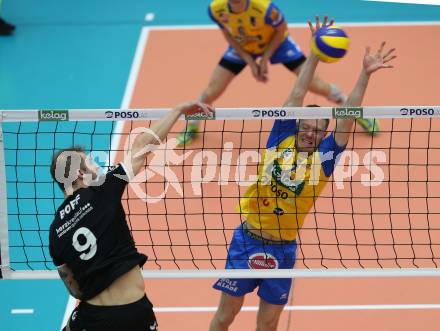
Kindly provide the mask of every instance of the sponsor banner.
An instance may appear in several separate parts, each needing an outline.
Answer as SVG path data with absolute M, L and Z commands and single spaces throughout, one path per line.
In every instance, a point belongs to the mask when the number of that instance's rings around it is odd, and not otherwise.
M 139 112 L 137 111 L 126 111 L 120 110 L 122 111 L 116 110 L 118 111 L 106 111 L 105 113 L 105 117 L 108 119 L 135 119 L 141 117 Z
M 283 118 L 290 114 L 286 110 L 282 109 L 256 109 L 252 110 L 252 116 L 255 118 Z
M 185 115 L 185 120 L 215 120 L 216 118 L 215 113 L 214 113 L 210 115 L 205 115 L 207 114 L 200 112 L 202 113 L 199 113 L 191 115 Z
M 69 111 L 67 110 L 39 110 L 38 113 L 38 117 L 39 121 L 68 121 L 69 119 Z
M 332 114 L 333 118 L 338 119 L 353 119 L 362 118 L 363 116 L 363 108 L 361 107 L 340 107 L 336 108 L 332 108 Z
M 417 117 L 418 116 L 434 116 L 435 114 L 439 115 L 440 111 L 440 109 L 437 109 L 437 110 L 432 107 L 404 107 L 400 109 L 400 115 L 405 116 Z

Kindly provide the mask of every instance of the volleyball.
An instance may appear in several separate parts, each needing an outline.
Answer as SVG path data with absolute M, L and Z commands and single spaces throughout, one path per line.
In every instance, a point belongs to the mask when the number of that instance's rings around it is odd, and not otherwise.
M 349 38 L 344 30 L 337 26 L 332 25 L 330 26 L 322 27 L 316 31 L 315 35 L 312 40 L 312 46 L 311 48 L 314 54 L 316 54 L 321 61 L 329 63 L 338 61 L 345 56 L 349 46 Z

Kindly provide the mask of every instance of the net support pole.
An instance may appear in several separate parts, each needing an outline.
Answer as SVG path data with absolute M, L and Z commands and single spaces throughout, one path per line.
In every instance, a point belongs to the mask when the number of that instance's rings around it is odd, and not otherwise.
M 9 278 L 11 273 L 10 270 L 9 247 L 8 232 L 8 216 L 7 207 L 6 184 L 6 175 L 4 150 L 2 124 L 3 115 L 0 110 L 0 267 L 0 278 Z

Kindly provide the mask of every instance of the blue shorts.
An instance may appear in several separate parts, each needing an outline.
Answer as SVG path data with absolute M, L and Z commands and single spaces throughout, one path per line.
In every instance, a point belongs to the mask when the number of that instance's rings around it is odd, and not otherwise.
M 270 59 L 270 63 L 275 64 L 281 63 L 287 66 L 291 70 L 293 70 L 304 62 L 306 58 L 305 58 L 304 54 L 299 47 L 291 37 L 290 34 L 274 53 Z M 240 57 L 232 47 L 229 47 L 221 59 L 220 64 L 230 70 L 237 74 L 246 66 L 246 62 Z M 261 54 L 259 55 L 252 55 L 254 59 L 255 59 L 263 55 Z
M 296 257 L 296 241 L 273 244 L 267 244 L 263 241 L 258 239 L 252 238 L 241 224 L 234 232 L 230 246 L 226 265 L 226 269 L 293 269 Z M 258 296 L 269 303 L 283 305 L 287 303 L 290 290 L 292 283 L 292 278 L 286 279 L 219 279 L 212 287 L 234 296 L 242 296 L 253 291 L 258 287 Z

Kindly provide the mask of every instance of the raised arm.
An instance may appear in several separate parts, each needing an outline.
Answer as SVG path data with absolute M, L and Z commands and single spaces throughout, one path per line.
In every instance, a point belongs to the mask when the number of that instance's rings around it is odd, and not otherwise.
M 312 52 L 311 52 L 303 66 L 292 90 L 290 94 L 284 104 L 285 107 L 300 107 L 303 105 L 304 99 L 314 75 L 319 61 L 318 57 Z M 316 18 L 315 28 L 309 19 L 308 23 L 313 37 L 316 31 L 321 27 L 318 15 Z M 328 18 L 329 17 L 325 16 L 323 21 L 322 26 L 333 25 L 333 21 L 332 19 L 328 25 L 327 22 Z
M 161 119 L 155 123 L 147 130 L 137 135 L 131 147 L 131 150 L 126 151 L 126 154 L 124 159 L 124 163 L 131 176 L 137 175 L 143 167 L 147 155 L 151 150 L 152 145 L 158 145 L 163 141 L 179 117 L 183 114 L 189 115 L 201 112 L 209 116 L 213 111 L 211 107 L 200 102 L 190 102 L 179 105 L 169 112 Z
M 384 68 L 391 68 L 394 66 L 386 64 L 397 57 L 394 54 L 395 49 L 393 48 L 384 53 L 385 42 L 383 42 L 377 52 L 373 55 L 370 54 L 370 46 L 366 47 L 366 51 L 363 60 L 363 67 L 357 81 L 344 106 L 347 107 L 357 107 L 361 105 L 372 73 Z M 352 132 L 355 121 L 354 119 L 338 119 L 336 123 L 335 132 L 335 137 L 336 143 L 340 146 L 345 146 L 348 142 L 350 135 Z

